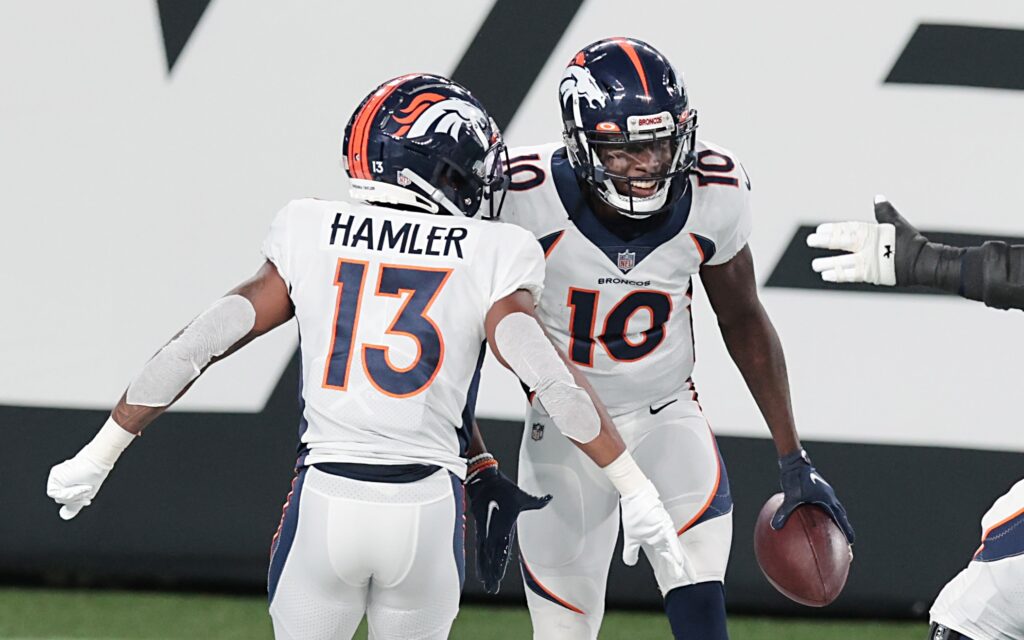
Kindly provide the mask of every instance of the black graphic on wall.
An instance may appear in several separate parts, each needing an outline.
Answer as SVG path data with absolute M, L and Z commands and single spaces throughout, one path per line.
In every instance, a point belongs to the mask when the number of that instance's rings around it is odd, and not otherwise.
M 798 228 L 764 286 L 775 287 L 845 291 L 856 291 L 876 293 L 951 295 L 941 290 L 918 286 L 910 287 L 887 287 L 868 284 L 844 284 L 825 282 L 811 268 L 811 262 L 814 258 L 841 254 L 841 252 L 812 248 L 806 245 L 806 237 L 815 231 L 816 226 L 806 225 Z M 1012 244 L 1024 244 L 1024 238 L 1006 236 L 986 235 L 923 230 L 921 231 L 931 241 L 958 247 L 966 247 L 979 246 L 989 240 L 1003 241 Z
M 452 74 L 452 79 L 466 87 L 483 103 L 500 128 L 504 129 L 508 125 L 584 0 L 498 0 Z M 556 100 L 556 89 L 552 86 L 552 103 Z
M 1002 89 L 1024 90 L 1024 30 L 936 24 L 920 24 L 886 78 L 885 83 L 948 85 Z
M 172 72 L 174 66 L 201 18 L 212 0 L 157 0 L 158 8 L 166 55 L 168 74 Z

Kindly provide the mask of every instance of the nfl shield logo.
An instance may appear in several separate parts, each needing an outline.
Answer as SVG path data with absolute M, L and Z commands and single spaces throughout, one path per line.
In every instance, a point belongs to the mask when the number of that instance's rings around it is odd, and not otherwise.
M 618 253 L 617 260 L 617 265 L 620 270 L 627 271 L 631 269 L 635 266 L 635 252 L 626 250 Z
M 544 425 L 541 423 L 533 423 L 532 428 L 531 438 L 535 441 L 539 441 L 543 438 L 544 432 Z

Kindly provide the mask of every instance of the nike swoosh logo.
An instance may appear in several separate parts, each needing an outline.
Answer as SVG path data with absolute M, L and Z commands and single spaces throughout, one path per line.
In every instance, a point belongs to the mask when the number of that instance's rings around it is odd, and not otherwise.
M 829 486 L 827 482 L 819 475 L 815 472 L 810 472 L 809 476 L 813 484 L 814 483 L 820 483 L 826 485 L 824 486 Z
M 664 409 L 668 406 L 678 401 L 678 397 L 677 399 L 672 400 L 657 408 L 652 407 L 654 406 L 649 407 L 650 414 L 655 415 Z
M 492 516 L 494 512 L 500 510 L 500 507 L 496 501 L 492 500 L 488 502 L 487 517 L 485 523 L 485 537 L 489 536 L 489 530 Z

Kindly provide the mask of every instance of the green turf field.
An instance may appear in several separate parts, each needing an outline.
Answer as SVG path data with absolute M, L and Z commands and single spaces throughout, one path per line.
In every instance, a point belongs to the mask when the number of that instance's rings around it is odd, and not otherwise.
M 264 598 L 144 593 L 0 589 L 0 638 L 92 638 L 130 638 L 249 639 L 272 638 L 271 628 Z M 922 623 L 813 622 L 735 616 L 730 622 L 731 640 L 923 640 L 927 627 Z M 525 608 L 466 606 L 461 611 L 451 634 L 452 639 L 481 640 L 527 639 L 531 638 L 528 615 Z M 670 638 L 664 617 L 657 613 L 613 612 L 606 616 L 601 638 L 638 640 Z M 361 630 L 356 638 L 366 638 L 365 630 Z

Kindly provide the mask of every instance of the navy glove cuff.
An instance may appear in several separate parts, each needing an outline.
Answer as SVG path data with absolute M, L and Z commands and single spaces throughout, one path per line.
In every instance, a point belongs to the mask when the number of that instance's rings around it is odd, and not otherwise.
M 803 466 L 811 466 L 811 462 L 805 450 L 803 448 L 781 457 L 778 460 L 780 472 L 784 473 L 790 471 L 801 468 Z

